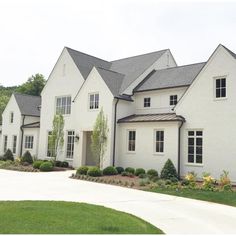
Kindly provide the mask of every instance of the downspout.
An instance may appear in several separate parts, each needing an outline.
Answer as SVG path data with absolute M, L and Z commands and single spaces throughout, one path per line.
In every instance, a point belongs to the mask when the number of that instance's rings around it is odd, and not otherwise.
M 117 106 L 119 101 L 118 97 L 115 104 L 114 117 L 114 128 L 113 135 L 114 133 L 113 140 L 113 160 L 112 165 L 115 166 L 115 159 L 116 143 L 116 124 L 117 110 Z
M 21 139 L 20 152 L 20 156 L 22 156 L 23 142 L 24 131 L 23 128 L 25 119 L 25 115 L 23 115 L 23 119 L 21 127 L 20 126 L 21 132 Z
M 180 160 L 181 162 L 180 158 L 181 160 L 180 153 L 180 144 L 181 132 L 181 128 L 183 125 L 184 121 L 181 121 L 181 123 L 178 129 L 178 177 L 180 180 Z

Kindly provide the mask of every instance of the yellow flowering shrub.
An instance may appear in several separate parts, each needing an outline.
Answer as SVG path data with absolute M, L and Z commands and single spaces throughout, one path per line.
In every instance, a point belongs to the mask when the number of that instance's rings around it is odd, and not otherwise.
M 215 179 L 208 173 L 204 173 L 203 176 L 203 189 L 208 190 L 214 190 L 215 183 Z
M 229 172 L 228 172 L 224 170 L 223 171 L 223 172 L 220 177 L 219 184 L 222 190 L 232 190 L 231 180 L 230 180 L 229 176 Z

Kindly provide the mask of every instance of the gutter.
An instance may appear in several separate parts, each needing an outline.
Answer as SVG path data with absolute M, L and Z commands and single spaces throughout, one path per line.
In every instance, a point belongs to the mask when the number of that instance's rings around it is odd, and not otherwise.
M 113 139 L 113 154 L 112 165 L 115 166 L 115 158 L 116 142 L 116 123 L 117 111 L 117 107 L 119 100 L 119 99 L 118 97 L 115 104 L 114 117 L 114 125 L 113 136 L 114 134 Z
M 21 132 L 21 139 L 20 152 L 20 156 L 22 156 L 23 142 L 24 130 L 23 130 L 25 118 L 25 115 L 23 115 L 23 119 L 21 127 L 20 126 Z
M 178 129 L 178 171 L 177 169 L 178 173 L 178 177 L 180 180 L 180 164 L 181 160 L 180 155 L 180 144 L 181 130 L 182 127 L 184 122 L 186 121 L 184 120 L 182 121 L 181 122 L 181 123 Z

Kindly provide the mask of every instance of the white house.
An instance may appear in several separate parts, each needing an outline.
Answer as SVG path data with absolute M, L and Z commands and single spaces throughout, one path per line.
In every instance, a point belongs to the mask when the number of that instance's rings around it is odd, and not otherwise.
M 42 92 L 41 97 L 40 134 L 36 153 L 38 158 L 47 159 L 54 155 L 48 141 L 52 127 L 53 116 L 57 113 L 62 113 L 65 121 L 64 136 L 65 143 L 60 153 L 59 159 L 68 161 L 74 167 L 97 164 L 90 149 L 92 131 L 97 115 L 102 107 L 107 117 L 109 129 L 107 147 L 103 162 L 103 167 L 110 165 L 121 166 L 142 167 L 146 169 L 154 168 L 160 171 L 168 158 L 172 160 L 181 176 L 190 171 L 196 171 L 200 177 L 203 172 L 209 172 L 218 179 L 223 170 L 229 171 L 232 179 L 236 183 L 236 172 L 234 168 L 236 164 L 236 150 L 234 142 L 236 135 L 234 122 L 236 115 L 234 108 L 236 101 L 234 90 L 236 86 L 236 55 L 223 45 L 219 45 L 207 62 L 179 66 L 178 67 L 169 49 L 113 61 L 106 61 L 65 47 L 56 63 Z M 2 153 L 6 146 L 4 141 L 6 133 L 12 133 L 13 129 L 8 123 L 11 110 L 16 114 L 18 108 L 11 105 L 13 99 L 12 97 L 3 115 L 1 146 Z M 20 128 L 22 121 L 21 117 L 21 123 L 13 130 L 18 130 L 18 135 L 22 135 Z M 24 135 L 33 129 L 38 132 L 37 128 L 28 129 L 24 128 Z M 12 146 L 9 142 L 8 147 Z

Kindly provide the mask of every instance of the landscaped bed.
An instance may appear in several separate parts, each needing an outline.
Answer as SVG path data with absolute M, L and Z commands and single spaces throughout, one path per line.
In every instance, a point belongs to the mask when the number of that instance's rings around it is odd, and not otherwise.
M 104 207 L 81 203 L 66 202 L 44 201 L 6 201 L 4 202 L 0 202 L 0 234 L 158 234 L 163 233 L 162 231 L 150 224 L 132 215 L 107 208 Z

